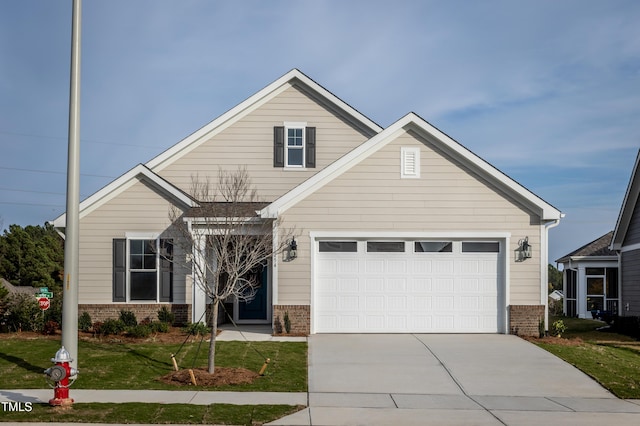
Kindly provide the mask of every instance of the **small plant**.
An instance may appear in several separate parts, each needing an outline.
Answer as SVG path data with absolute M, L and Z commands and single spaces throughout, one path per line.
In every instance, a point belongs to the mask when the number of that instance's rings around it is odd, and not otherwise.
M 175 314 L 169 310 L 167 306 L 162 306 L 162 308 L 158 311 L 157 315 L 160 322 L 165 323 L 169 325 L 173 324 L 175 320 Z
M 41 332 L 45 335 L 54 335 L 58 329 L 59 325 L 56 321 L 50 320 L 45 323 Z
M 114 319 L 108 319 L 103 322 L 99 328 L 99 333 L 104 336 L 111 335 L 116 335 L 121 333 L 127 328 L 123 321 Z
M 85 311 L 79 316 L 78 321 L 78 328 L 79 330 L 84 332 L 88 332 L 91 330 L 92 326 L 92 320 L 90 314 Z
M 211 332 L 210 328 L 206 326 L 207 325 L 201 322 L 197 322 L 199 323 L 189 323 L 184 327 L 182 329 L 183 332 L 189 334 L 196 336 L 200 335 L 203 336 L 210 333 Z
M 150 326 L 145 324 L 138 324 L 138 325 L 131 327 L 130 326 L 127 330 L 129 336 L 137 338 L 144 338 L 149 337 L 152 331 Z
M 566 331 L 566 327 L 563 321 L 564 320 L 556 320 L 552 325 L 552 331 L 554 335 L 560 338 L 565 331 Z
M 126 327 L 133 327 L 139 324 L 135 315 L 132 311 L 128 311 L 122 310 L 120 312 L 119 320 L 123 322 Z
M 284 327 L 287 334 L 289 334 L 291 330 L 291 322 L 288 313 L 288 311 L 285 311 L 284 316 L 284 320 L 283 318 L 284 323 Z
M 158 333 L 167 333 L 169 330 L 169 324 L 166 322 L 157 321 L 153 322 L 150 322 L 147 324 L 151 331 L 151 332 Z

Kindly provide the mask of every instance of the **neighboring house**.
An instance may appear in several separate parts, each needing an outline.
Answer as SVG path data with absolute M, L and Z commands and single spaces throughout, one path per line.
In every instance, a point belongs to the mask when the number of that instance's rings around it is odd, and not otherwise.
M 549 294 L 549 298 L 554 301 L 559 301 L 563 300 L 564 296 L 563 293 L 558 290 L 554 290 L 553 292 Z
M 610 247 L 613 235 L 612 231 L 555 261 L 563 265 L 563 292 L 565 296 L 564 305 L 564 311 L 567 316 L 583 318 L 592 318 L 594 313 L 598 311 L 606 311 L 618 315 L 620 304 L 620 299 L 618 265 L 618 256 Z
M 0 286 L 1 286 L 8 290 L 9 294 L 22 294 L 34 296 L 35 301 L 35 296 L 37 292 L 36 288 L 29 286 L 15 286 L 8 281 L 0 277 Z
M 616 225 L 611 244 L 611 248 L 619 254 L 621 282 L 621 304 L 620 315 L 627 316 L 640 316 L 640 207 L 638 203 L 640 191 L 640 172 L 639 168 L 640 156 L 639 150 L 632 172 L 630 180 Z
M 364 332 L 460 332 L 537 334 L 546 313 L 547 299 L 548 229 L 558 224 L 562 213 L 412 112 L 383 129 L 298 70 L 293 70 L 144 165 L 139 165 L 80 203 L 80 263 L 79 312 L 88 311 L 94 319 L 117 315 L 121 308 L 154 317 L 160 306 L 167 303 L 182 321 L 197 321 L 206 308 L 205 296 L 189 273 L 156 260 L 140 270 L 131 267 L 139 259 L 154 255 L 143 248 L 148 244 L 168 248 L 169 208 L 173 206 L 184 211 L 188 221 L 199 202 L 188 195 L 192 175 L 216 177 L 220 167 L 231 171 L 245 166 L 266 205 L 257 207 L 258 220 L 282 219 L 287 226 L 297 229 L 297 259 L 286 262 L 276 255 L 262 276 L 262 295 L 251 302 L 251 309 L 235 300 L 232 313 L 237 323 L 281 323 L 286 312 L 291 322 L 291 333 Z M 66 218 L 63 214 L 52 223 L 64 233 Z

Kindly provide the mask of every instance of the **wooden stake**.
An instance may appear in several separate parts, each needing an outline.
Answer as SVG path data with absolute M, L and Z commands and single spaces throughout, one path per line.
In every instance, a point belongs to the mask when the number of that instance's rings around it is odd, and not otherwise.
M 195 376 L 192 369 L 190 369 L 188 370 L 191 378 L 191 380 L 194 386 L 197 386 L 197 384 Z
M 179 371 L 179 369 L 176 361 L 175 356 L 174 354 L 171 354 L 171 357 L 175 371 Z
M 263 376 L 268 364 L 270 363 L 270 359 L 268 358 L 267 358 L 261 369 L 259 373 L 260 376 Z

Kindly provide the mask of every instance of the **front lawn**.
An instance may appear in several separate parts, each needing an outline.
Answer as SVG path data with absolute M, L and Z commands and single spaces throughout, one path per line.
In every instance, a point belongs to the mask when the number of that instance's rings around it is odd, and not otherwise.
M 550 318 L 550 324 L 559 319 L 563 320 L 567 328 L 561 339 L 555 338 L 547 338 L 533 341 L 539 346 L 573 365 L 595 379 L 603 386 L 620 398 L 640 399 L 640 343 L 635 339 L 620 334 L 595 330 L 606 325 L 602 322 L 584 319 L 570 318 Z
M 97 340 L 79 340 L 78 367 L 81 374 L 71 389 L 151 389 L 182 390 L 186 389 L 160 382 L 158 378 L 174 371 L 170 355 L 177 353 L 176 359 L 181 369 L 207 367 L 208 343 L 204 342 L 198 351 L 198 343 L 187 343 L 179 352 L 180 344 L 152 343 L 121 343 Z M 245 368 L 258 373 L 266 358 L 272 359 L 265 374 L 249 384 L 219 386 L 214 389 L 201 386 L 189 386 L 188 390 L 262 391 L 285 392 L 307 392 L 307 344 L 303 342 L 225 342 L 216 343 L 216 366 Z M 50 360 L 60 347 L 60 340 L 38 339 L 5 338 L 0 341 L 0 372 L 3 389 L 47 388 L 42 371 L 51 366 Z

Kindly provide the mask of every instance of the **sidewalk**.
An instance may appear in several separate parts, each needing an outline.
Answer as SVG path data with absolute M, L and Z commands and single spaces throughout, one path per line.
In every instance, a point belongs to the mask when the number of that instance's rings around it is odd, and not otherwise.
M 207 405 L 216 403 L 223 404 L 248 405 L 307 405 L 307 392 L 227 392 L 203 391 L 129 390 L 94 390 L 70 389 L 70 397 L 77 403 L 87 403 L 91 402 L 112 403 L 139 402 L 143 403 L 182 404 Z M 53 389 L 17 389 L 15 390 L 0 390 L 0 399 L 4 401 L 46 403 L 53 397 Z

